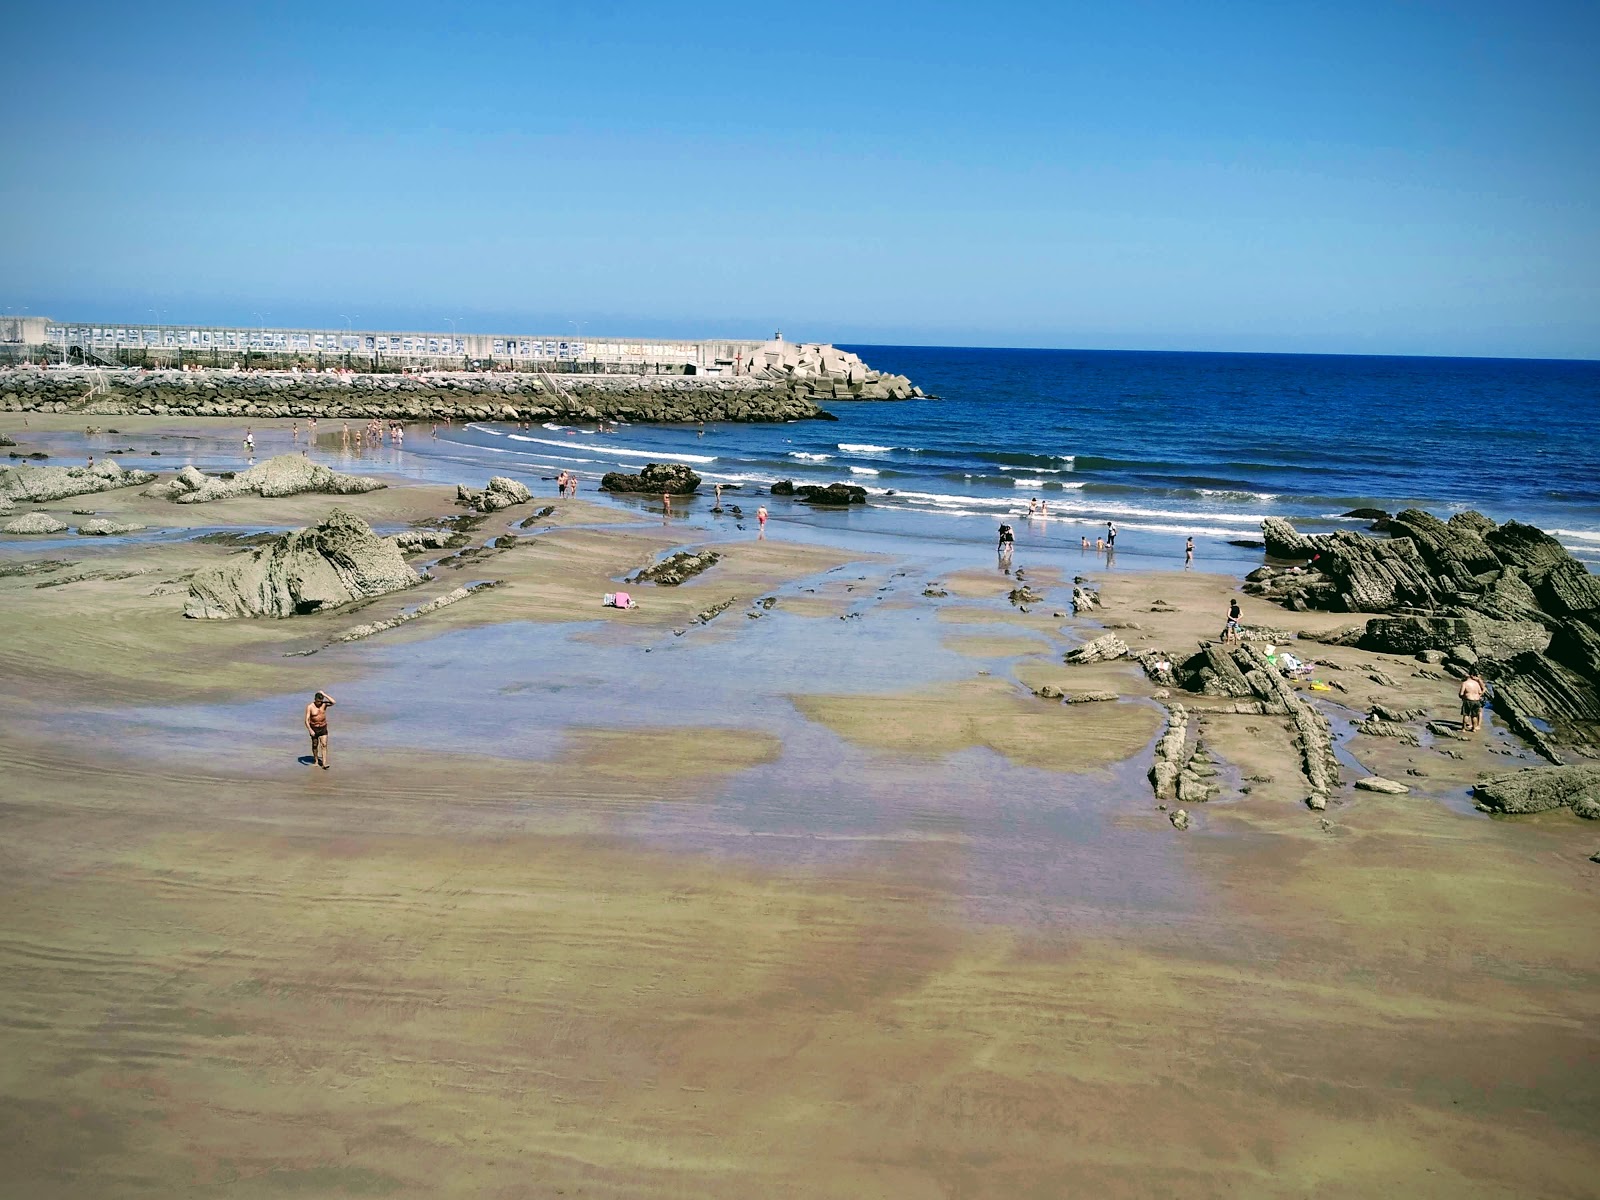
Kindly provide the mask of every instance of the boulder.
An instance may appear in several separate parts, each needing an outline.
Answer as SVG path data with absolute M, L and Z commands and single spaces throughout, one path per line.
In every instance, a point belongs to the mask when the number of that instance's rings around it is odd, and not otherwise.
M 701 484 L 701 477 L 686 465 L 673 463 L 659 464 L 647 463 L 638 475 L 618 472 L 608 472 L 602 478 L 600 485 L 601 490 L 616 492 L 681 495 L 692 494 Z
M 0 526 L 0 532 L 9 534 L 26 535 L 52 534 L 65 532 L 69 526 L 47 513 L 39 512 L 32 512 L 19 517 L 16 517 Z
M 770 494 L 774 496 L 792 496 L 795 492 L 795 486 L 791 480 L 779 480 L 772 484 L 770 490 Z
M 80 536 L 112 536 L 128 534 L 145 530 L 146 526 L 142 524 L 117 522 L 106 518 L 96 518 L 81 524 L 76 531 Z
M 379 538 L 363 520 L 336 508 L 320 524 L 283 535 L 238 561 L 197 573 L 191 581 L 185 615 L 192 618 L 287 617 L 332 609 L 356 600 L 373 597 L 414 585 L 420 577 L 406 564 L 395 541 Z
M 642 569 L 629 578 L 630 583 L 651 582 L 661 586 L 676 586 L 688 579 L 705 571 L 721 560 L 717 552 L 707 550 L 700 552 L 679 552 L 653 565 Z
M 1501 563 L 1520 567 L 1530 576 L 1541 575 L 1550 568 L 1570 559 L 1570 555 L 1559 541 L 1535 527 L 1514 521 L 1508 521 L 1483 535 L 1483 542 L 1495 552 Z
M 1600 612 L 1600 579 L 1590 573 L 1584 564 L 1575 559 L 1569 558 L 1555 564 L 1542 574 L 1534 588 L 1540 607 L 1547 613 L 1557 617 Z
M 477 496 L 477 506 L 481 511 L 488 512 L 496 511 L 531 501 L 532 495 L 528 488 L 519 482 L 506 477 L 492 477 L 483 492 Z
M 1530 768 L 1484 776 L 1475 786 L 1474 792 L 1479 808 L 1504 813 L 1531 813 L 1576 804 L 1581 800 L 1600 801 L 1600 765 L 1584 765 Z

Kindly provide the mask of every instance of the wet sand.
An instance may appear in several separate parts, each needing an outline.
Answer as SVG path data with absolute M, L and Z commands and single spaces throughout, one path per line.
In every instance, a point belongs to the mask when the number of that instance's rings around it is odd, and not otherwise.
M 1424 1196 L 1591 1196 L 1599 1162 L 1600 940 L 1594 829 L 1565 812 L 1510 822 L 1473 813 L 1464 790 L 1478 771 L 1535 762 L 1493 720 L 1484 740 L 1408 747 L 1350 732 L 1370 700 L 1450 715 L 1454 683 L 1419 677 L 1411 660 L 1316 646 L 1347 691 L 1317 694 L 1351 760 L 1415 786 L 1407 797 L 1341 791 L 1324 815 L 1307 811 L 1283 721 L 1198 709 L 1224 790 L 1175 831 L 1143 779 L 1163 710 L 1135 665 L 1063 666 L 1060 653 L 1105 631 L 1180 655 L 1218 630 L 1234 581 L 1201 573 L 1096 574 L 1106 611 L 1068 619 L 1070 580 L 1029 574 L 1047 599 L 1024 614 L 1005 600 L 1010 579 L 744 536 L 717 567 L 679 589 L 639 587 L 640 611 L 598 610 L 597 594 L 685 537 L 682 529 L 579 501 L 510 548 L 359 611 L 278 622 L 183 622 L 181 575 L 231 553 L 218 544 L 105 540 L 64 554 L 104 577 L 40 589 L 49 576 L 0 578 L 0 817 L 0 1194 L 23 1196 Z M 283 527 L 317 518 L 336 502 L 386 525 L 456 513 L 440 487 L 399 486 L 366 495 L 164 507 L 173 526 Z M 284 658 L 472 578 L 508 583 L 372 640 Z M 335 692 L 332 771 L 306 768 L 298 710 L 316 686 Z M 1344 624 L 1243 598 L 1246 621 L 1302 630 Z M 1118 692 L 1116 701 L 1062 706 L 1031 694 L 1040 685 Z M 154 503 L 111 492 L 45 507 L 132 511 Z M 0 545 L 0 565 L 42 555 L 16 537 Z M 505 533 L 527 508 L 494 514 L 477 540 Z M 733 596 L 736 604 L 703 626 L 694 613 Z

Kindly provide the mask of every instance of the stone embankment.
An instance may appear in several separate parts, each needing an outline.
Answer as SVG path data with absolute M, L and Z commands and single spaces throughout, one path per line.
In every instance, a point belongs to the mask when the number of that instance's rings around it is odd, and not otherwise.
M 220 370 L 0 370 L 0 411 L 80 413 L 86 416 L 162 415 L 213 417 L 426 420 L 619 420 L 672 423 L 721 421 L 772 422 L 833 418 L 819 404 L 828 401 L 903 399 L 922 394 L 903 377 L 880 374 L 850 355 L 826 364 L 780 362 L 740 376 L 553 375 L 546 373 L 439 373 L 422 375 L 306 373 Z

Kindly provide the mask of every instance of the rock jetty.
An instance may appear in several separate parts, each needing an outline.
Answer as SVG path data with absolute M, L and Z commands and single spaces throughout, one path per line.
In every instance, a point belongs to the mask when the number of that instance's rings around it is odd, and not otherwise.
M 1494 710 L 1554 764 L 1563 762 L 1555 744 L 1600 745 L 1600 582 L 1554 538 L 1535 527 L 1513 521 L 1498 524 L 1478 512 L 1462 512 L 1445 521 L 1418 509 L 1408 509 L 1389 519 L 1387 538 L 1347 532 L 1306 536 L 1279 518 L 1267 518 L 1262 525 L 1269 556 L 1299 560 L 1296 567 L 1265 566 L 1247 576 L 1246 591 L 1300 610 L 1313 608 L 1375 615 L 1335 638 L 1373 651 L 1417 655 L 1461 677 L 1475 664 L 1494 685 Z
M 198 572 L 191 581 L 184 616 L 200 619 L 251 617 L 285 618 L 333 609 L 353 601 L 389 593 L 419 583 L 420 577 L 404 560 L 396 542 L 378 537 L 364 521 L 341 509 L 335 509 L 317 526 L 293 531 L 251 552 L 240 561 Z
M 787 350 L 737 376 L 510 373 L 350 374 L 220 370 L 0 370 L 0 411 L 70 412 L 91 415 L 168 415 L 218 417 L 426 420 L 622 420 L 659 423 L 770 422 L 833 418 L 820 405 L 830 401 L 904 399 L 923 394 L 902 376 L 883 374 L 833 347 L 800 347 L 792 357 Z

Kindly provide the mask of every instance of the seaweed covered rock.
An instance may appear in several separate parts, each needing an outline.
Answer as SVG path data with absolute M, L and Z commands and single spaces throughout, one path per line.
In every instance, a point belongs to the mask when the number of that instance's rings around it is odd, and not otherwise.
M 638 475 L 619 472 L 608 472 L 602 478 L 600 485 L 601 490 L 616 492 L 685 495 L 694 493 L 702 481 L 700 476 L 685 464 L 671 463 L 660 464 L 647 463 Z
M 688 579 L 705 571 L 720 561 L 720 555 L 714 551 L 707 550 L 699 552 L 681 552 L 671 555 L 660 562 L 642 569 L 629 578 L 630 583 L 651 582 L 661 586 L 676 586 Z
M 421 578 L 406 564 L 395 541 L 378 537 L 362 519 L 336 508 L 320 524 L 283 535 L 240 560 L 199 572 L 191 581 L 185 616 L 196 618 L 272 617 L 279 618 L 318 612 L 412 586 Z

